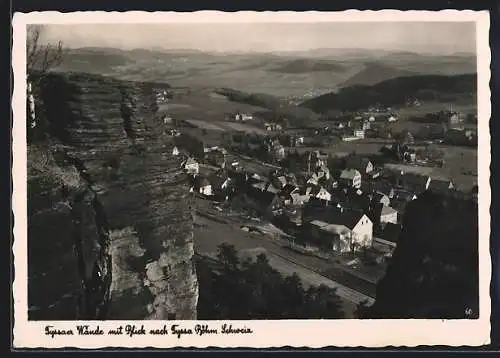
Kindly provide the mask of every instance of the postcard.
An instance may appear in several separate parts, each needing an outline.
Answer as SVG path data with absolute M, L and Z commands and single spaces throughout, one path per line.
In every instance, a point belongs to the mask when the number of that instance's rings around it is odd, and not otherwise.
M 490 86 L 489 12 L 482 11 L 349 11 L 341 12 L 135 12 L 15 13 L 13 19 L 13 190 L 15 278 L 13 283 L 15 348 L 127 348 L 218 347 L 225 348 L 474 346 L 490 343 L 490 132 Z

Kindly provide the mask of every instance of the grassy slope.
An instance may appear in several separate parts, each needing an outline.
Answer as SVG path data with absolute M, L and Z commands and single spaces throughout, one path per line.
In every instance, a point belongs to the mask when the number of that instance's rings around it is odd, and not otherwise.
M 357 73 L 342 84 L 342 87 L 347 87 L 355 85 L 373 85 L 381 82 L 387 80 L 398 77 L 414 75 L 409 71 L 403 70 L 393 67 L 388 67 L 381 63 L 367 63 L 361 71 Z

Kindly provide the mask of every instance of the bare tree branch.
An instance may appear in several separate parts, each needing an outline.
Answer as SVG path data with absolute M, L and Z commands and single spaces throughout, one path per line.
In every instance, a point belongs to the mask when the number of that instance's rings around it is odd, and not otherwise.
M 37 71 L 46 72 L 62 63 L 67 52 L 62 42 L 60 41 L 56 44 L 41 44 L 41 38 L 44 30 L 42 25 L 28 25 L 27 32 L 27 69 L 29 73 L 35 70 Z

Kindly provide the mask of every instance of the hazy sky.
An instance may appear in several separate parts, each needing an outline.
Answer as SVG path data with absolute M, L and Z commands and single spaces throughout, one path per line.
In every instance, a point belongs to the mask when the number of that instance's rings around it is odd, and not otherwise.
M 439 53 L 464 52 L 475 52 L 475 22 L 350 22 L 326 23 L 203 23 L 140 24 L 116 24 L 48 25 L 45 38 L 47 41 L 62 40 L 70 47 L 101 46 L 117 47 L 122 49 L 161 47 L 167 49 L 194 49 L 208 51 L 292 51 L 320 48 L 364 48 Z

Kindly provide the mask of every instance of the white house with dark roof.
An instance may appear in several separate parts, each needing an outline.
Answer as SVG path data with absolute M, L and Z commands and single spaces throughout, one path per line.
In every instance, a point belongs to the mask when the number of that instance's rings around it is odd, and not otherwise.
M 373 238 L 373 223 L 366 214 L 358 210 L 350 210 L 334 207 L 327 207 L 323 210 L 315 214 L 317 218 L 309 222 L 309 227 L 311 230 L 311 235 L 313 239 L 320 239 L 319 244 L 323 243 L 327 245 L 331 245 L 334 251 L 341 252 L 356 251 L 358 248 L 371 246 Z
M 298 187 L 292 184 L 286 184 L 281 190 L 279 194 L 278 195 L 283 199 L 283 203 L 286 205 L 290 205 L 295 204 L 294 199 L 294 195 L 298 194 L 300 190 Z
M 303 188 L 298 188 L 298 190 L 293 191 L 290 195 L 292 204 L 297 206 L 301 206 L 305 204 L 309 201 L 311 197 L 307 191 L 307 187 L 301 187 Z
M 331 201 L 332 197 L 331 193 L 323 187 L 318 185 L 315 185 L 307 187 L 306 192 L 309 196 L 322 200 L 329 201 Z
M 190 189 L 190 192 L 195 192 L 201 194 L 205 196 L 210 196 L 214 195 L 212 185 L 209 180 L 205 177 L 204 176 L 196 175 L 194 178 L 192 185 Z
M 313 242 L 323 247 L 339 253 L 351 252 L 351 232 L 346 226 L 342 225 L 331 224 L 318 220 L 314 220 L 309 223 L 311 231 L 311 237 Z
M 195 175 L 199 173 L 199 164 L 194 158 L 190 157 L 183 162 L 182 166 L 187 173 L 188 171 L 188 174 L 192 174 Z
M 398 119 L 396 115 L 392 114 L 391 115 L 387 117 L 387 121 L 390 122 L 396 122 Z
M 373 201 L 376 203 L 381 203 L 385 206 L 390 206 L 390 200 L 389 196 L 379 191 L 376 191 L 376 192 L 372 194 Z
M 361 174 L 358 170 L 354 169 L 346 169 L 342 171 L 340 175 L 339 182 L 343 185 L 350 187 L 359 188 L 361 187 Z
M 393 208 L 389 206 L 383 205 L 381 211 L 380 217 L 380 221 L 383 225 L 383 223 L 388 223 L 397 224 L 398 220 L 398 212 Z

